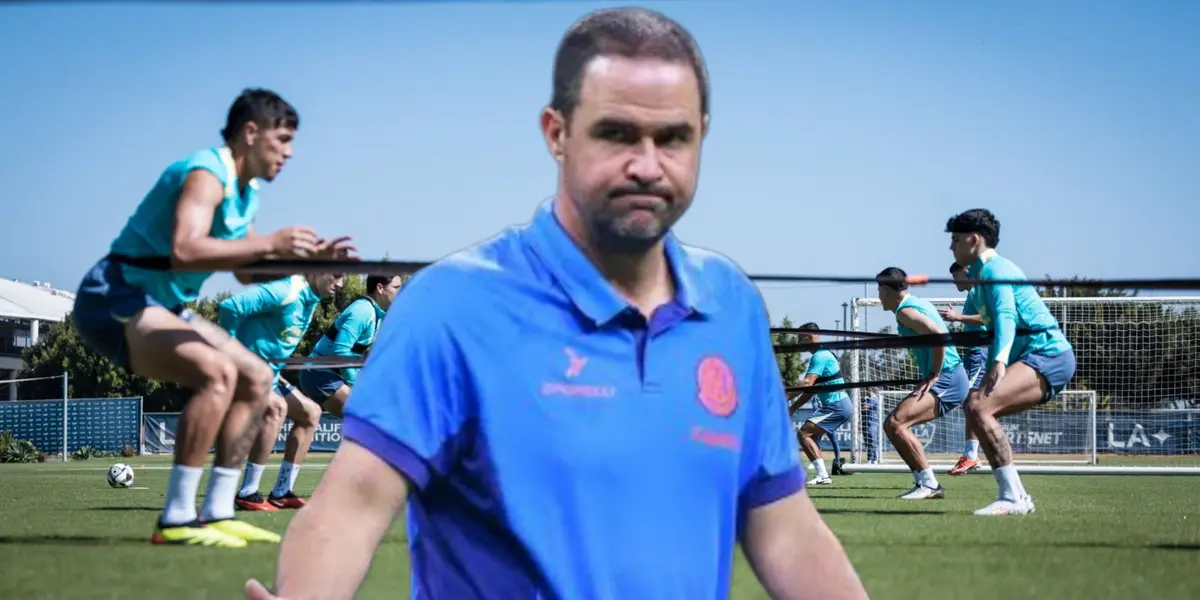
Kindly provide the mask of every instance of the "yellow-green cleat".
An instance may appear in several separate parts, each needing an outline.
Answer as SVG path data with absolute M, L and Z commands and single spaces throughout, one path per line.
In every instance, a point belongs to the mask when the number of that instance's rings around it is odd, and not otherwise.
M 230 548 L 241 548 L 247 546 L 247 541 L 239 537 L 233 536 L 199 522 L 195 522 L 174 526 L 165 526 L 159 523 L 151 539 L 152 543 L 158 545 L 179 545 Z
M 245 522 L 234 519 L 226 519 L 218 521 L 212 521 L 205 524 L 207 528 L 214 529 L 230 537 L 247 542 L 278 543 L 282 540 L 279 534 L 263 529 Z

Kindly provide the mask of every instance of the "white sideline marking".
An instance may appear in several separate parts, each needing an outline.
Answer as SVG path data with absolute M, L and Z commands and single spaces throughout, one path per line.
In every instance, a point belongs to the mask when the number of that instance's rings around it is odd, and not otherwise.
M 62 472 L 87 472 L 108 471 L 110 467 L 65 467 L 45 466 L 34 469 L 27 469 L 30 471 L 39 473 Z M 155 471 L 166 471 L 172 469 L 171 465 L 167 464 L 165 465 L 152 465 L 137 467 L 132 467 L 136 470 Z M 305 463 L 301 466 L 306 469 L 323 469 L 327 467 L 329 463 Z M 267 464 L 268 468 L 274 467 L 278 468 L 279 464 Z

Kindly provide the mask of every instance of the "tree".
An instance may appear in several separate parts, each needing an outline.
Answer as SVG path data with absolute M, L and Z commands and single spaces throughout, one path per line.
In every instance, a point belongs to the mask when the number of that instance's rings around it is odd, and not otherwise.
M 776 353 L 776 360 L 785 386 L 794 386 L 799 384 L 807 368 L 807 362 L 800 353 Z M 799 335 L 795 334 L 771 333 L 773 345 L 792 344 L 799 344 Z M 777 327 L 784 328 L 792 328 L 796 326 L 786 315 Z
M 1169 402 L 1200 397 L 1200 315 L 1195 304 L 1186 307 L 1148 302 L 1079 302 L 1050 304 L 1051 310 L 1076 351 L 1077 369 L 1070 389 L 1096 391 L 1101 408 L 1118 409 L 1142 409 L 1162 406 Z M 1042 297 L 1091 298 L 1130 298 L 1138 296 L 1137 290 L 1106 288 L 1098 286 L 1037 288 Z M 1089 279 L 1074 276 L 1068 281 L 1085 282 Z

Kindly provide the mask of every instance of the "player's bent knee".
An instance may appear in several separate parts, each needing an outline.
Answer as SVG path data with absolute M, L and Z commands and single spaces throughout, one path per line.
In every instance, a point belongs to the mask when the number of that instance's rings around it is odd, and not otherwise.
M 241 375 L 244 379 L 244 388 L 246 397 L 238 399 L 249 402 L 261 402 L 267 405 L 271 409 L 268 398 L 274 396 L 271 392 L 275 376 L 269 367 L 260 360 L 243 367 Z M 283 404 L 283 410 L 286 415 L 286 404 Z
M 223 399 L 227 402 L 232 399 L 238 380 L 238 371 L 232 360 L 225 356 L 214 352 L 211 356 L 202 361 L 197 365 L 204 379 L 203 390 L 215 396 Z
M 287 404 L 283 399 L 271 393 L 268 400 L 267 409 L 265 415 L 265 419 L 268 424 L 274 425 L 277 423 L 282 424 L 287 415 Z

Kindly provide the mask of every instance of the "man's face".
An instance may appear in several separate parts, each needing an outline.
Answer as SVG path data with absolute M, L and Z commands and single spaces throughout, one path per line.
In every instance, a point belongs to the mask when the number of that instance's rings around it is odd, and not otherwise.
M 252 122 L 246 125 L 245 136 L 250 149 L 248 161 L 253 176 L 270 182 L 274 181 L 292 155 L 292 143 L 296 134 L 296 130 L 290 127 L 282 126 L 269 129 L 263 128 Z
M 882 307 L 886 310 L 891 311 L 895 310 L 900 301 L 899 296 L 899 292 L 885 285 L 877 284 L 877 291 Z
M 325 299 L 332 297 L 343 286 L 344 280 L 343 275 L 337 274 L 322 273 L 314 277 L 315 285 L 312 287 L 320 298 Z
M 400 276 L 396 276 L 389 280 L 388 284 L 380 289 L 375 290 L 375 300 L 384 311 L 389 310 L 390 306 L 394 299 L 402 284 L 402 280 Z
M 972 289 L 972 285 L 968 283 L 964 283 L 967 279 L 967 274 L 965 269 L 961 269 L 953 272 L 952 277 L 955 283 L 956 289 L 960 292 L 968 292 Z
M 686 63 L 602 56 L 593 60 L 585 69 L 578 102 L 568 124 L 563 122 L 560 114 L 549 109 L 543 116 L 543 129 L 552 152 L 561 165 L 563 182 L 577 213 L 594 241 L 610 251 L 639 252 L 654 246 L 684 214 L 692 202 L 697 183 L 701 145 L 707 123 L 701 112 L 699 85 L 692 68 Z
M 952 233 L 950 248 L 954 257 L 955 262 L 960 265 L 966 267 L 973 263 L 978 258 L 981 247 L 982 238 L 977 234 L 970 234 Z

